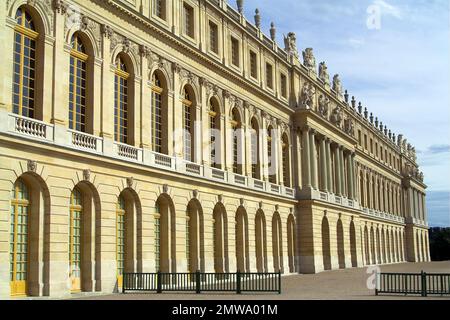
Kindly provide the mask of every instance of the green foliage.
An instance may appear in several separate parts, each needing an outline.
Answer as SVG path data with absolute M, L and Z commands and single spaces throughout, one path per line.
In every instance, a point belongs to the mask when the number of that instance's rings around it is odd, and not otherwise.
M 450 228 L 442 228 L 437 227 L 433 228 L 430 228 L 429 232 L 430 242 L 430 253 L 432 261 L 437 261 L 450 260 Z

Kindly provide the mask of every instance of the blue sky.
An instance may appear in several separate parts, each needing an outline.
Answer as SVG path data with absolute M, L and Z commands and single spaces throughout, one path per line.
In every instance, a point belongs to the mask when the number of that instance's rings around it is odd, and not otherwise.
M 254 9 L 259 7 L 262 18 L 262 28 L 268 36 L 271 21 L 275 22 L 278 43 L 283 46 L 283 35 L 293 30 L 297 36 L 297 45 L 300 51 L 307 47 L 313 47 L 317 62 L 326 61 L 330 75 L 339 73 L 345 88 L 395 133 L 402 133 L 418 149 L 418 161 L 425 175 L 425 181 L 428 186 L 427 203 L 430 226 L 450 226 L 450 65 L 449 0 L 301 0 L 244 0 L 245 17 L 253 23 Z M 377 25 L 367 23 L 378 11 Z M 235 7 L 235 0 L 228 1 Z

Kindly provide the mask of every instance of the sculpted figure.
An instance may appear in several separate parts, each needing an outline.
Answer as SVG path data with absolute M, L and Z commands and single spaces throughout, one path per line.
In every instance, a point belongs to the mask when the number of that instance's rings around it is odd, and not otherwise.
M 337 94 L 340 98 L 342 95 L 342 85 L 338 74 L 335 74 L 333 78 L 333 89 Z
M 285 47 L 285 51 L 289 54 L 295 56 L 298 60 L 298 51 L 296 43 L 296 34 L 293 32 L 289 32 L 284 38 Z
M 318 111 L 320 115 L 326 118 L 328 116 L 328 112 L 330 100 L 326 97 L 324 95 L 320 95 L 318 103 Z
M 353 136 L 354 134 L 354 125 L 353 121 L 349 118 L 348 118 L 344 120 L 344 129 L 346 133 Z
M 315 73 L 316 73 L 316 61 L 313 52 L 313 48 L 306 48 L 303 52 L 303 57 L 304 63 L 303 61 L 304 66 Z
M 305 109 L 312 109 L 313 107 L 313 102 L 315 91 L 315 89 L 313 85 L 309 83 L 304 84 L 304 85 L 302 89 L 301 102 L 301 107 Z
M 327 67 L 325 63 L 326 62 L 320 62 L 319 67 L 319 77 L 326 85 L 330 85 L 330 78 L 328 72 Z
M 331 115 L 330 117 L 330 121 L 334 124 L 339 127 L 341 126 L 342 119 L 342 115 L 341 110 L 339 106 L 336 106 L 333 110 Z

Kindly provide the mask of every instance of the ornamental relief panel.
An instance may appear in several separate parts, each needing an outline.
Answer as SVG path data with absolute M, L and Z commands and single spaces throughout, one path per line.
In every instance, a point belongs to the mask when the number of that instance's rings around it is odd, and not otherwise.
M 59 1 L 55 0 L 54 2 L 56 4 L 52 6 L 53 3 L 52 0 L 7 0 L 6 3 L 7 13 L 8 11 L 13 19 L 14 19 L 16 11 L 12 12 L 12 10 L 17 10 L 21 5 L 26 4 L 37 9 L 41 13 L 41 17 L 40 17 L 43 21 L 45 26 L 49 28 L 45 31 L 47 35 L 52 35 L 54 26 L 54 9 L 56 12 L 57 8 L 56 3 Z

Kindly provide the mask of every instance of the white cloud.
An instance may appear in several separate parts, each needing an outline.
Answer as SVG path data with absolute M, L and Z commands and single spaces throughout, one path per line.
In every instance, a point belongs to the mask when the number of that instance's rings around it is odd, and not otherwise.
M 402 11 L 397 7 L 386 2 L 387 1 L 381 0 L 375 0 L 374 3 L 374 5 L 376 5 L 380 7 L 381 9 L 381 14 L 389 15 L 394 17 L 398 19 L 402 19 L 403 17 Z
M 348 44 L 352 47 L 356 49 L 360 48 L 361 47 L 365 44 L 365 39 L 363 38 L 352 38 L 348 39 Z

